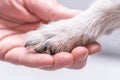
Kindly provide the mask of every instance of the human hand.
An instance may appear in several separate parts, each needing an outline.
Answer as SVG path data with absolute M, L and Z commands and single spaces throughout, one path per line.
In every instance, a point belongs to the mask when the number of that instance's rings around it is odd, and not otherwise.
M 37 1 L 31 0 L 4 0 L 0 1 L 0 58 L 1 60 L 10 62 L 15 64 L 28 66 L 31 67 L 43 69 L 48 70 L 54 70 L 66 67 L 72 69 L 78 69 L 82 68 L 85 64 L 87 59 L 87 56 L 91 53 L 95 53 L 99 51 L 100 49 L 100 45 L 97 43 L 96 42 L 86 45 L 86 47 L 78 47 L 74 49 L 71 53 L 63 52 L 57 54 L 53 56 L 46 54 L 37 54 L 34 52 L 30 51 L 24 47 L 25 39 L 25 35 L 28 31 L 36 29 L 41 23 L 46 23 L 53 20 L 57 20 L 65 18 L 69 18 L 77 14 L 80 11 L 75 10 L 71 10 L 64 7 L 55 2 L 55 0 L 35 0 Z

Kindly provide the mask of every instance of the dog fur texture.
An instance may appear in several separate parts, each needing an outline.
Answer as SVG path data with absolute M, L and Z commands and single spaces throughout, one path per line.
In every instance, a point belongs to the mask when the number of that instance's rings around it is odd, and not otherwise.
M 94 41 L 100 36 L 104 34 L 106 34 L 110 33 L 116 29 L 119 29 L 120 27 L 120 0 L 96 0 L 87 10 L 81 13 L 80 13 L 72 18 L 68 19 L 66 19 L 49 23 L 50 24 L 44 24 L 38 28 L 39 29 L 27 33 L 26 43 L 26 47 L 32 46 L 34 49 L 36 51 L 40 53 L 54 54 L 60 52 L 69 52 L 74 48 L 78 46 L 84 45 L 90 43 Z

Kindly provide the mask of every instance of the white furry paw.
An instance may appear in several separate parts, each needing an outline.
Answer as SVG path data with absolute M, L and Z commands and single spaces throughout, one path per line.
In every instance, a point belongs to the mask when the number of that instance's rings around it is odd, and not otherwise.
M 71 52 L 73 48 L 74 48 L 78 46 L 84 45 L 93 41 L 97 38 L 99 34 L 99 30 L 100 30 L 96 24 L 97 23 L 92 23 L 93 18 L 92 17 L 88 17 L 89 15 L 85 13 L 81 14 L 83 15 L 79 14 L 76 16 L 70 19 L 58 21 L 52 23 L 46 24 L 48 25 L 43 25 L 38 29 L 34 31 L 29 32 L 27 35 L 26 44 L 25 46 L 27 47 L 32 46 L 36 52 L 41 53 L 53 54 L 61 52 Z
M 101 34 L 105 34 L 105 33 L 113 31 L 116 27 L 117 28 L 120 24 L 118 21 L 120 21 L 119 14 L 119 9 L 120 11 L 119 5 L 113 6 L 116 3 L 112 4 L 114 0 L 107 0 L 107 3 L 110 3 L 108 4 L 103 4 L 103 1 L 106 2 L 105 0 L 97 0 L 90 8 L 83 13 L 81 13 L 70 19 L 58 21 L 51 23 L 47 25 L 42 25 L 38 30 L 32 31 L 27 34 L 26 44 L 25 46 L 27 47 L 32 46 L 36 52 L 42 53 L 53 54 L 63 51 L 65 52 L 69 52 L 74 48 L 78 46 L 87 44 L 88 43 L 92 42 L 98 38 Z M 101 6 L 102 5 L 104 6 Z
M 32 46 L 36 52 L 41 53 L 54 54 L 60 52 L 71 52 L 73 48 L 78 47 L 76 46 L 84 45 L 94 40 L 95 38 L 93 34 L 91 36 L 90 29 L 92 28 L 85 29 L 88 27 L 86 26 L 83 27 L 79 25 L 81 24 L 80 22 L 76 22 L 76 18 L 72 18 L 74 19 L 63 20 L 48 24 L 49 25 L 44 25 L 39 28 L 38 30 L 32 31 L 27 34 L 27 41 L 25 46 L 27 47 Z M 92 30 L 91 32 L 93 32 Z
M 26 45 L 25 46 L 27 47 L 32 46 L 36 52 L 41 53 L 54 54 L 62 51 L 69 52 L 75 47 L 81 44 L 82 43 L 77 43 L 80 42 L 77 38 L 79 38 L 73 34 L 73 36 L 69 30 L 72 30 L 66 27 L 67 25 L 63 24 L 68 22 L 67 21 L 63 22 L 65 21 L 59 21 L 57 22 L 46 25 L 43 25 L 40 29 L 33 31 L 29 32 L 27 35 Z

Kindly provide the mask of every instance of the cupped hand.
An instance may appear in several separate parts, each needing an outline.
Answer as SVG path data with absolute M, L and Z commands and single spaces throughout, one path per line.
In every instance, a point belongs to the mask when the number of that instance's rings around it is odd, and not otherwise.
M 41 23 L 46 23 L 50 21 L 56 20 L 73 17 L 75 15 L 80 11 L 76 10 L 72 10 L 67 8 L 60 5 L 54 0 L 1 0 L 0 3 L 0 60 L 7 61 L 15 64 L 29 66 L 29 67 L 38 68 L 46 70 L 55 70 L 63 68 L 78 69 L 80 69 L 85 65 L 88 55 L 94 53 L 98 52 L 100 49 L 100 45 L 96 42 L 86 45 L 86 47 L 81 47 L 81 46 L 74 49 L 73 50 L 71 53 L 64 52 L 58 53 L 57 54 L 53 56 L 46 54 L 36 54 L 35 52 L 31 51 L 24 47 L 25 41 L 25 36 L 28 31 L 36 29 Z

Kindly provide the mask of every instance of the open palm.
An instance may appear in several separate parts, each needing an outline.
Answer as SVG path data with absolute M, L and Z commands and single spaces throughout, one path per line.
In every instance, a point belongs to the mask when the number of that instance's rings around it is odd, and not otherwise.
M 0 58 L 1 60 L 10 62 L 15 64 L 28 66 L 31 67 L 44 69 L 49 70 L 54 70 L 65 67 L 75 69 L 79 69 L 83 67 L 85 65 L 87 57 L 89 53 L 94 53 L 98 51 L 99 51 L 100 47 L 96 42 L 91 44 L 87 45 L 87 48 L 83 47 L 78 47 L 74 49 L 71 53 L 71 54 L 64 52 L 59 53 L 53 56 L 46 54 L 37 54 L 34 52 L 29 50 L 24 47 L 25 41 L 26 32 L 36 29 L 41 23 L 45 23 L 53 20 L 57 20 L 71 17 L 78 13 L 78 11 L 74 10 L 70 10 L 56 3 L 55 0 L 35 0 L 37 1 L 31 0 L 3 0 L 1 1 L 0 2 L 0 11 Z

